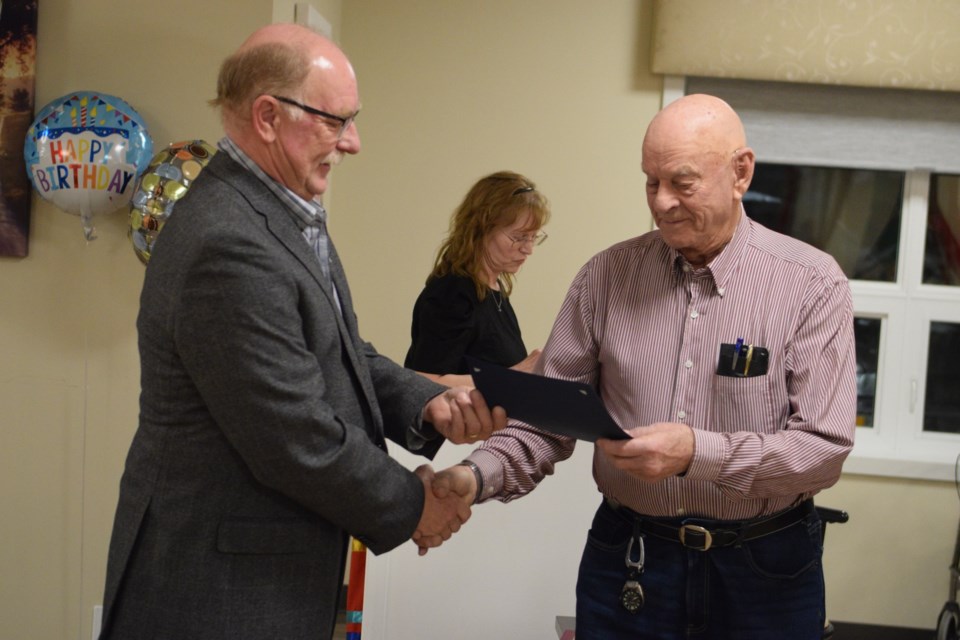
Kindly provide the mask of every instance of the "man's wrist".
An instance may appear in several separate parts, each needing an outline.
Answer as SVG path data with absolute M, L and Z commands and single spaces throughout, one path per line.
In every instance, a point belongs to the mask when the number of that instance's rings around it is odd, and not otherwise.
M 474 475 L 476 483 L 476 491 L 471 504 L 475 504 L 479 501 L 482 494 L 483 486 L 483 478 L 480 470 L 477 464 L 469 460 L 464 460 L 457 466 L 464 466 L 470 469 Z
M 427 441 L 435 439 L 440 436 L 440 434 L 431 422 L 426 420 L 426 407 L 424 407 L 415 421 L 412 427 L 412 431 L 418 436 Z

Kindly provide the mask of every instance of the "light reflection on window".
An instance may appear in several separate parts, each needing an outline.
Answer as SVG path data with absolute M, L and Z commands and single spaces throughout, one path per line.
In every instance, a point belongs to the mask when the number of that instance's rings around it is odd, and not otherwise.
M 929 198 L 923 274 L 923 283 L 960 286 L 960 176 L 937 174 L 932 174 L 931 179 Z
M 876 407 L 876 391 L 879 356 L 881 320 L 874 318 L 864 318 L 856 317 L 854 323 L 856 350 L 857 404 L 857 415 L 856 420 L 857 426 L 868 427 L 873 427 L 874 423 Z
M 804 241 L 829 253 L 835 258 L 850 279 L 892 282 L 896 280 L 896 274 L 904 177 L 903 172 L 813 167 L 758 163 L 750 189 L 744 196 L 744 207 L 751 218 L 774 230 Z
M 960 433 L 960 357 L 960 324 L 945 322 L 930 322 L 929 348 L 927 366 L 924 420 L 924 431 Z

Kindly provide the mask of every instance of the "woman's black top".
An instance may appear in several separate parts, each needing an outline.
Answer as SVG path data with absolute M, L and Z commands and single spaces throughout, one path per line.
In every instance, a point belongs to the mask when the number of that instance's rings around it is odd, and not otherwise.
M 414 307 L 411 334 L 412 342 L 403 365 L 417 371 L 438 374 L 463 374 L 468 372 L 462 356 L 468 355 L 503 366 L 511 366 L 523 360 L 527 355 L 517 319 L 508 299 L 499 292 L 490 289 L 482 303 L 478 298 L 474 282 L 468 277 L 449 274 L 429 281 L 419 296 Z

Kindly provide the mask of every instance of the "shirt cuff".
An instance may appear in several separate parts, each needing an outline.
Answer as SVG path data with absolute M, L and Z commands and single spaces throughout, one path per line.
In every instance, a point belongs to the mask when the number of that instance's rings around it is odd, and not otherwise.
M 719 479 L 727 449 L 727 441 L 723 434 L 715 433 L 693 428 L 694 442 L 694 454 L 683 477 L 690 479 L 709 481 L 713 482 Z
M 426 423 L 423 418 L 425 410 L 421 410 L 417 418 L 407 431 L 406 438 L 408 451 L 419 451 L 427 442 L 435 440 L 440 436 L 439 432 L 430 423 Z
M 482 488 L 475 502 L 478 504 L 493 498 L 502 492 L 504 480 L 503 466 L 500 460 L 493 454 L 480 448 L 472 452 L 465 460 L 474 463 L 479 471 L 482 481 Z

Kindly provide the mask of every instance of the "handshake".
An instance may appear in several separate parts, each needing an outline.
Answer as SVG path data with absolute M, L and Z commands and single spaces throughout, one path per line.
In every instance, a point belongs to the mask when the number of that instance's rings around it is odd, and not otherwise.
M 425 499 L 422 515 L 412 538 L 419 548 L 419 555 L 425 555 L 430 548 L 437 547 L 450 538 L 470 518 L 472 505 L 477 492 L 477 484 L 475 474 L 469 467 L 462 465 L 455 465 L 437 473 L 426 463 L 414 471 L 423 483 Z
M 413 538 L 423 556 L 431 547 L 438 547 L 460 529 L 461 525 L 470 518 L 470 508 L 477 493 L 477 480 L 470 468 L 462 465 L 456 465 L 437 473 L 427 464 L 418 467 L 415 472 L 423 483 L 423 512 Z M 424 421 L 431 423 L 443 437 L 455 444 L 473 444 L 487 438 L 507 425 L 507 415 L 501 407 L 489 408 L 478 390 L 465 387 L 455 387 L 435 397 L 424 407 Z
M 437 547 L 450 538 L 469 518 L 477 487 L 476 477 L 471 469 L 462 465 L 455 465 L 436 474 L 429 465 L 422 465 L 414 471 L 423 483 L 425 499 L 420 521 L 412 538 L 419 548 L 420 555 L 426 554 L 429 548 Z M 443 437 L 455 444 L 472 444 L 485 439 L 506 426 L 507 415 L 501 407 L 489 408 L 478 390 L 465 387 L 455 387 L 433 398 L 424 408 L 424 420 L 432 424 Z

